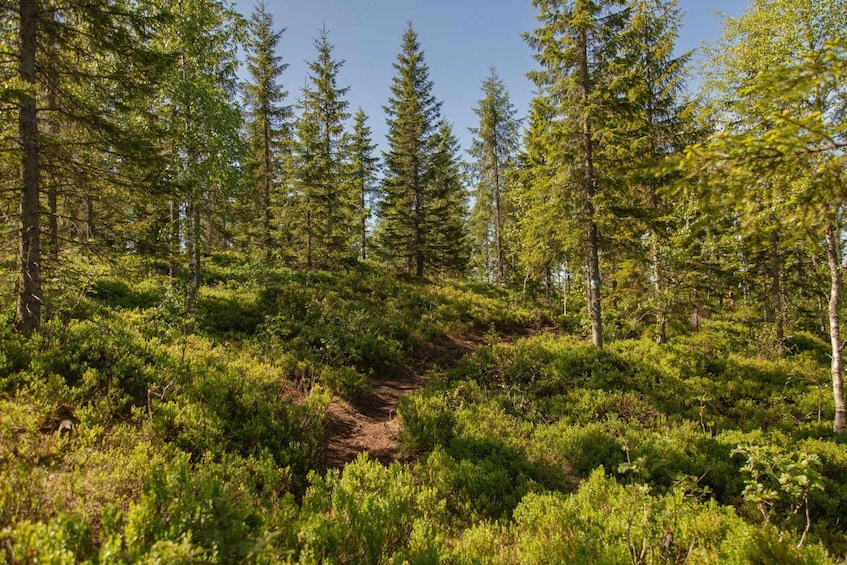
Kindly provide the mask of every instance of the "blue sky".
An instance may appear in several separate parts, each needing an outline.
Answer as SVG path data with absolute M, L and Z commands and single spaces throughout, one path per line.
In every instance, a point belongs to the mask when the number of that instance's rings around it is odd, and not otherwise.
M 339 75 L 339 85 L 350 87 L 347 98 L 352 112 L 361 107 L 368 116 L 377 143 L 383 144 L 386 131 L 383 107 L 389 96 L 394 63 L 408 21 L 412 21 L 424 50 L 436 97 L 443 102 L 442 111 L 466 149 L 471 141 L 467 128 L 476 126 L 473 110 L 481 96 L 479 87 L 492 64 L 497 68 L 520 115 L 526 112 L 534 87 L 524 75 L 534 67 L 531 51 L 521 38 L 521 33 L 534 29 L 536 12 L 528 0 L 267 0 L 266 6 L 273 13 L 275 26 L 287 28 L 280 42 L 279 53 L 290 66 L 283 75 L 284 86 L 289 92 L 289 104 L 298 98 L 306 76 L 306 61 L 315 58 L 313 39 L 325 24 L 336 58 L 346 61 Z M 720 13 L 737 17 L 746 5 L 746 0 L 679 0 L 684 17 L 678 48 L 680 52 L 696 48 L 703 42 L 720 38 Z M 252 0 L 237 0 L 234 6 L 248 17 L 256 3 Z

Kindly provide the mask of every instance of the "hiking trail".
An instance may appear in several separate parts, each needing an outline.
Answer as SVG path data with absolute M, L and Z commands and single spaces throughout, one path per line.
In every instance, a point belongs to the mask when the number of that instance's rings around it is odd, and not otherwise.
M 412 355 L 410 363 L 392 376 L 371 380 L 372 388 L 363 398 L 353 403 L 334 397 L 327 414 L 327 435 L 326 462 L 328 467 L 341 468 L 364 452 L 386 465 L 400 457 L 398 440 L 399 426 L 397 408 L 402 398 L 423 387 L 427 378 L 432 372 L 451 368 L 464 356 L 489 343 L 485 333 L 468 333 L 460 336 L 447 336 L 423 346 Z M 520 332 L 497 336 L 500 343 L 510 343 L 517 339 L 538 333 L 544 330 L 524 330 Z

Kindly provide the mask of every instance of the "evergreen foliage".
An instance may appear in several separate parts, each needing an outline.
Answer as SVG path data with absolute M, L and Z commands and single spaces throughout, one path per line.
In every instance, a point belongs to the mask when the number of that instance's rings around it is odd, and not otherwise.
M 149 94 L 158 79 L 159 63 L 150 47 L 151 38 L 158 32 L 159 12 L 105 2 L 73 2 L 62 4 L 27 0 L 15 5 L 3 5 L 3 25 L 0 34 L 4 55 L 2 67 L 4 152 L 14 157 L 5 163 L 3 194 L 17 201 L 16 226 L 17 268 L 15 329 L 27 334 L 36 330 L 41 323 L 50 280 L 59 272 L 60 245 L 66 241 L 87 242 L 99 234 L 96 215 L 118 202 L 125 203 L 133 188 L 153 183 L 150 165 L 156 159 L 151 126 L 144 113 Z M 47 220 L 41 210 L 41 195 L 46 194 Z M 42 226 L 47 229 L 47 246 L 43 245 Z M 9 218 L 13 213 L 4 206 L 4 216 Z
M 622 187 L 616 178 L 617 154 L 623 147 L 623 116 L 628 109 L 622 88 L 622 72 L 626 65 L 623 56 L 623 31 L 626 25 L 628 13 L 622 0 L 587 1 L 536 0 L 532 3 L 540 11 L 537 17 L 542 26 L 524 37 L 536 53 L 535 58 L 542 69 L 528 73 L 552 112 L 551 120 L 541 132 L 547 167 L 553 168 L 554 190 L 566 192 L 564 218 L 574 223 L 575 231 L 580 234 L 570 245 L 587 269 L 588 300 L 593 343 L 602 348 L 601 279 L 599 258 L 601 225 L 608 225 L 613 217 L 609 212 L 619 198 Z
M 504 83 L 492 66 L 490 73 L 480 86 L 484 96 L 474 111 L 479 118 L 479 127 L 470 130 L 475 137 L 470 150 L 471 155 L 474 159 L 473 168 L 475 182 L 474 203 L 471 219 L 475 271 L 484 278 L 503 284 L 514 275 L 514 258 L 506 239 L 514 232 L 507 223 L 513 218 L 512 201 L 508 184 L 519 142 L 519 122 L 516 110 L 511 102 Z
M 373 155 L 377 145 L 372 140 L 371 128 L 367 124 L 367 117 L 361 107 L 354 116 L 354 121 L 349 144 L 351 177 L 354 188 L 358 196 L 356 204 L 357 215 L 360 219 L 360 238 L 358 244 L 359 254 L 362 260 L 368 259 L 368 244 L 369 222 L 371 218 L 371 208 L 376 188 L 376 175 L 379 169 L 379 159 Z
M 386 110 L 388 130 L 382 169 L 365 112 L 357 111 L 348 132 L 347 89 L 337 86 L 342 65 L 322 29 L 295 119 L 280 80 L 286 66 L 276 52 L 281 36 L 263 3 L 248 23 L 223 0 L 17 1 L 0 3 L 0 230 L 0 477 L 0 560 L 11 563 L 572 563 L 843 563 L 847 555 L 847 453 L 841 334 L 847 119 L 847 4 L 838 0 L 754 0 L 741 17 L 725 19 L 725 38 L 709 55 L 707 81 L 690 101 L 682 93 L 689 55 L 673 55 L 681 17 L 675 0 L 534 0 L 539 27 L 526 35 L 540 68 L 529 74 L 538 89 L 519 141 L 519 118 L 494 70 L 484 82 L 469 167 L 439 102 L 412 23 L 405 31 Z M 250 84 L 237 86 L 238 53 L 245 53 Z
M 247 105 L 248 135 L 248 149 L 244 174 L 249 184 L 241 190 L 241 224 L 246 226 L 249 235 L 251 231 L 250 224 L 258 217 L 262 218 L 260 234 L 246 236 L 251 240 L 258 240 L 258 245 L 268 259 L 277 244 L 273 235 L 279 224 L 278 218 L 289 183 L 285 176 L 285 158 L 290 149 L 290 126 L 291 108 L 283 104 L 288 94 L 281 85 L 281 76 L 288 67 L 277 53 L 278 45 L 285 29 L 275 30 L 272 16 L 262 1 L 251 15 L 247 45 L 247 68 L 250 74 L 250 81 L 244 86 L 244 95 Z
M 461 240 L 456 240 L 455 228 L 461 225 L 461 218 L 455 215 L 462 210 L 456 201 L 461 184 L 457 179 L 455 138 L 442 121 L 441 106 L 432 93 L 433 86 L 418 38 L 410 22 L 403 36 L 402 50 L 393 66 L 397 72 L 392 81 L 391 96 L 385 109 L 388 116 L 388 149 L 383 156 L 385 167 L 378 208 L 379 224 L 377 238 L 381 256 L 389 263 L 419 277 L 424 275 L 426 268 L 455 270 L 463 267 Z
M 355 215 L 356 195 L 352 191 L 344 164 L 348 141 L 344 133 L 344 122 L 350 116 L 347 112 L 348 102 L 343 98 L 348 89 L 337 86 L 338 75 L 344 61 L 334 60 L 326 29 L 322 29 L 314 44 L 317 51 L 317 58 L 309 63 L 309 82 L 303 89 L 299 104 L 300 114 L 296 122 L 296 146 L 295 151 L 296 191 L 295 196 L 298 224 L 295 228 L 299 246 L 298 255 L 309 269 L 317 266 L 330 267 L 351 254 L 351 244 L 357 228 Z

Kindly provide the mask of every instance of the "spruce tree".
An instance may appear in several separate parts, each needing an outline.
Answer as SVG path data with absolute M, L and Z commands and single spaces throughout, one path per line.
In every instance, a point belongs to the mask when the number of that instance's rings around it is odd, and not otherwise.
M 571 214 L 566 213 L 572 205 L 568 193 L 561 189 L 558 171 L 548 158 L 547 133 L 554 115 L 554 109 L 546 98 L 536 97 L 531 101 L 528 118 L 528 126 L 524 135 L 523 146 L 516 159 L 516 167 L 510 174 L 514 205 L 515 235 L 510 238 L 514 245 L 524 293 L 532 286 L 543 283 L 546 291 L 550 289 L 550 274 L 555 271 L 567 272 L 568 258 L 578 254 L 573 235 L 579 230 Z
M 553 118 L 544 134 L 548 165 L 559 171 L 556 189 L 570 192 L 573 209 L 563 212 L 577 218 L 582 236 L 581 247 L 584 251 L 588 285 L 588 304 L 592 328 L 592 341 L 597 348 L 603 346 L 603 334 L 601 310 L 601 281 L 599 255 L 601 241 L 600 226 L 604 219 L 605 201 L 614 201 L 616 186 L 612 175 L 616 145 L 621 142 L 619 111 L 624 99 L 620 78 L 621 38 L 627 15 L 623 0 L 533 0 L 542 26 L 524 37 L 533 49 L 541 70 L 529 74 L 554 112 Z
M 511 102 L 504 83 L 492 66 L 489 76 L 482 83 L 483 98 L 474 110 L 479 119 L 479 127 L 469 129 L 474 136 L 470 153 L 474 160 L 472 165 L 476 186 L 474 192 L 474 206 L 470 222 L 472 233 L 475 266 L 485 278 L 493 279 L 502 285 L 511 274 L 506 240 L 507 224 L 510 220 L 508 179 L 519 141 L 519 121 L 516 116 L 517 112 Z
M 466 227 L 467 219 L 467 191 L 464 184 L 463 173 L 464 166 L 459 157 L 460 146 L 447 121 L 441 121 L 433 139 L 434 150 L 432 158 L 426 210 L 424 219 L 427 262 L 442 276 L 464 276 L 469 259 L 469 247 Z
M 351 134 L 349 146 L 350 160 L 350 176 L 357 198 L 357 215 L 360 221 L 359 230 L 359 254 L 362 259 L 368 259 L 368 222 L 370 218 L 370 210 L 369 205 L 375 190 L 375 178 L 378 168 L 378 159 L 373 155 L 376 147 L 371 138 L 371 129 L 367 124 L 367 117 L 361 107 L 354 116 L 353 130 Z
M 0 40 L 5 56 L 2 67 L 3 93 L 4 153 L 14 156 L 15 164 L 6 172 L 16 179 L 13 190 L 18 197 L 16 312 L 14 330 L 27 334 L 39 328 L 46 299 L 43 286 L 45 259 L 54 264 L 59 254 L 59 192 L 74 186 L 74 200 L 86 200 L 90 211 L 97 191 L 88 188 L 106 183 L 125 200 L 137 191 L 143 169 L 141 162 L 154 160 L 149 127 L 138 105 L 158 78 L 159 59 L 152 54 L 148 43 L 158 21 L 156 10 L 144 11 L 134 6 L 102 1 L 82 2 L 74 0 L 61 4 L 24 0 L 4 7 Z M 49 255 L 43 254 L 42 235 L 42 193 L 46 193 Z
M 274 208 L 278 206 L 278 191 L 283 182 L 283 164 L 285 152 L 289 150 L 290 126 L 288 122 L 292 110 L 284 102 L 288 94 L 281 85 L 281 76 L 288 66 L 277 53 L 278 45 L 285 29 L 275 30 L 272 17 L 263 0 L 256 8 L 251 17 L 247 42 L 247 68 L 251 77 L 244 89 L 248 115 L 248 146 L 246 178 L 250 185 L 242 194 L 244 216 L 243 221 L 251 223 L 258 217 L 262 218 L 260 246 L 266 258 L 270 258 L 274 243 Z
M 338 74 L 344 62 L 334 59 L 326 29 L 322 29 L 314 43 L 318 57 L 309 64 L 308 84 L 303 88 L 299 104 L 301 113 L 296 123 L 296 152 L 295 159 L 298 215 L 300 223 L 297 229 L 303 258 L 308 269 L 315 266 L 328 267 L 343 256 L 350 255 L 351 239 L 357 231 L 353 205 L 355 201 L 350 192 L 344 162 L 347 151 L 344 124 L 349 115 L 346 110 L 349 104 L 343 97 L 350 88 L 338 86 Z
M 432 160 L 436 149 L 434 139 L 441 117 L 441 106 L 432 93 L 433 85 L 416 32 L 410 22 L 403 36 L 402 49 L 394 65 L 396 72 L 391 85 L 391 96 L 386 107 L 388 131 L 388 150 L 383 155 L 385 173 L 381 188 L 378 209 L 379 222 L 378 235 L 379 248 L 384 260 L 418 276 L 423 276 L 426 265 L 432 258 L 427 255 L 432 246 L 430 240 L 437 227 L 428 225 L 427 216 L 431 201 Z
M 686 142 L 694 141 L 690 105 L 682 101 L 685 67 L 691 55 L 674 56 L 674 50 L 682 17 L 676 0 L 630 0 L 631 12 L 626 31 L 625 49 L 629 65 L 630 134 L 629 155 L 624 173 L 635 209 L 633 215 L 637 220 L 632 228 L 618 231 L 633 240 L 642 243 L 635 261 L 648 266 L 642 279 L 651 283 L 652 290 L 649 302 L 656 325 L 655 342 L 661 345 L 666 339 L 667 318 L 678 289 L 671 288 L 670 278 L 675 270 L 669 245 L 677 213 L 672 200 L 662 196 L 675 180 L 674 175 L 662 170 L 663 161 L 682 150 Z

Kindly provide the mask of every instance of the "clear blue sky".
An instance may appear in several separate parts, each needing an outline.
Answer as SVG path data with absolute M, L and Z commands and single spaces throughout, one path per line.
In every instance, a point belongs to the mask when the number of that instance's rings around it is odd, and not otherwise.
M 473 110 L 481 96 L 479 88 L 491 65 L 495 65 L 522 117 L 533 94 L 533 86 L 525 76 L 534 66 L 531 49 L 521 40 L 521 33 L 536 28 L 535 11 L 527 0 L 265 0 L 278 28 L 287 28 L 280 42 L 279 53 L 290 66 L 282 77 L 291 104 L 298 98 L 306 76 L 306 61 L 315 58 L 313 39 L 325 24 L 336 58 L 346 61 L 339 75 L 339 86 L 349 86 L 348 98 L 352 114 L 360 106 L 368 116 L 375 142 L 383 145 L 386 129 L 383 107 L 389 96 L 394 63 L 408 21 L 412 21 L 421 43 L 434 85 L 434 95 L 443 102 L 442 112 L 466 148 L 470 141 L 469 127 L 476 126 Z M 738 16 L 747 4 L 746 0 L 679 0 L 684 17 L 678 49 L 681 53 L 696 48 L 703 42 L 720 38 L 720 13 Z M 255 4 L 254 0 L 236 0 L 235 7 L 248 18 Z

